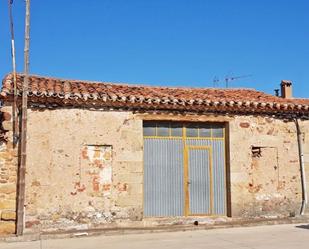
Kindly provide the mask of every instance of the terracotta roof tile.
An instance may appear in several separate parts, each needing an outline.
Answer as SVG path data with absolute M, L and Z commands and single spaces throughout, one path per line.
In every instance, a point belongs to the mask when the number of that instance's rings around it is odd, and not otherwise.
M 103 82 L 92 82 L 71 80 L 67 80 L 31 75 L 29 78 L 29 102 L 33 104 L 41 104 L 57 106 L 73 106 L 94 107 L 98 108 L 103 107 L 143 109 L 175 110 L 198 111 L 216 111 L 257 112 L 280 113 L 284 112 L 295 113 L 309 113 L 309 99 L 286 99 L 274 96 L 252 89 L 226 89 L 210 88 L 156 87 L 140 85 L 118 84 Z M 8 74 L 3 80 L 1 94 L 1 98 L 8 101 L 12 100 L 13 88 L 13 79 L 12 74 Z M 21 96 L 21 87 L 24 76 L 21 74 L 17 74 L 18 92 Z

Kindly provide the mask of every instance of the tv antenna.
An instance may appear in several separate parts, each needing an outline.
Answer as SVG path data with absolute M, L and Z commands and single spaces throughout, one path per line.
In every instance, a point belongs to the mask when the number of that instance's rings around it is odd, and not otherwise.
M 252 76 L 250 73 L 249 75 L 233 76 L 226 76 L 224 80 L 225 80 L 225 83 L 227 89 L 229 87 L 229 83 L 232 81 L 233 81 L 244 78 L 252 77 Z
M 214 77 L 212 83 L 213 81 L 213 87 L 218 87 L 220 83 L 225 83 L 226 88 L 230 87 L 229 86 L 229 83 L 232 81 L 239 80 L 237 79 L 252 77 L 252 76 L 250 73 L 249 75 L 233 76 L 228 76 L 230 75 L 225 76 L 224 80 L 221 81 L 218 77 L 219 76 L 216 76 Z
M 216 76 L 215 76 L 213 80 L 213 87 L 218 87 L 220 82 L 219 78 Z

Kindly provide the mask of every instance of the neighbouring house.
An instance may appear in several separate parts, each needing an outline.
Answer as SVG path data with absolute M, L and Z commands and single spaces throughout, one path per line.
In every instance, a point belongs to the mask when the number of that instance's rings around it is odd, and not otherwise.
M 227 217 L 235 218 L 284 217 L 299 215 L 305 201 L 306 172 L 309 172 L 309 99 L 292 98 L 292 86 L 290 81 L 281 81 L 281 98 L 251 89 L 232 89 L 159 87 L 59 79 L 32 75 L 29 79 L 27 132 L 27 153 L 24 204 L 25 232 L 50 231 L 104 227 L 147 226 L 171 221 L 180 223 L 192 218 Z M 19 147 L 18 131 L 14 127 L 12 111 L 13 101 L 13 79 L 11 73 L 4 78 L 1 93 L 2 106 L 1 111 L 0 184 L 0 234 L 14 233 L 16 224 L 17 173 L 20 156 Z M 21 99 L 21 86 L 24 76 L 18 73 L 17 78 L 18 106 L 20 111 Z M 21 117 L 19 110 L 18 125 Z

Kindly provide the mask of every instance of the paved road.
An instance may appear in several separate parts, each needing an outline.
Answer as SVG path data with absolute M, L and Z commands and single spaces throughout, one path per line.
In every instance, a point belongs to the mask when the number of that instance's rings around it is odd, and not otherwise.
M 174 249 L 198 249 L 202 248 L 217 249 L 231 249 L 235 248 L 240 249 L 295 249 L 309 249 L 309 224 L 301 225 L 287 225 L 265 226 L 242 228 L 236 228 L 179 232 L 155 233 L 138 234 L 105 236 L 50 240 L 29 242 L 0 243 L 0 249 L 102 249 L 139 249 L 143 248 L 150 249 L 161 249 L 165 248 Z

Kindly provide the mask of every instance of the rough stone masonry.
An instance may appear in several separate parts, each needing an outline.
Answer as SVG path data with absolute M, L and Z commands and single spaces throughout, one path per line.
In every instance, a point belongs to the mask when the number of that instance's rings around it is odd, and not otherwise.
M 111 228 L 154 225 L 175 223 L 183 224 L 189 217 L 144 217 L 143 209 L 143 120 L 153 120 L 183 122 L 222 123 L 226 128 L 226 181 L 228 213 L 232 218 L 283 217 L 295 216 L 299 214 L 302 198 L 302 192 L 297 131 L 293 118 L 299 117 L 308 186 L 309 174 L 309 121 L 307 121 L 309 105 L 307 100 L 284 99 L 249 89 L 208 89 L 141 87 L 103 83 L 92 83 L 64 80 L 35 76 L 30 76 L 28 117 L 25 208 L 25 232 L 59 231 L 77 229 Z M 3 106 L 1 110 L 0 171 L 0 234 L 11 234 L 15 233 L 16 212 L 18 153 L 19 144 L 13 145 L 12 98 L 12 78 L 9 74 L 4 80 L 1 95 Z M 18 74 L 18 88 L 24 77 Z M 201 219 L 212 219 L 203 217 L 195 217 Z
M 11 234 L 15 233 L 16 209 L 16 195 L 17 173 L 17 149 L 13 145 L 13 138 L 11 108 L 10 106 L 6 107 L 1 107 L 1 118 L 2 122 L 1 127 L 0 155 L 0 218 L 0 234 Z
M 126 111 L 99 111 L 80 109 L 61 108 L 52 110 L 29 109 L 25 215 L 27 232 L 78 229 L 86 229 L 98 227 L 113 227 L 141 225 L 145 219 L 143 215 L 143 151 L 142 120 L 151 117 Z M 215 121 L 228 122 L 229 126 L 230 176 L 231 217 L 283 217 L 295 215 L 300 211 L 301 195 L 300 174 L 296 130 L 294 122 L 263 116 L 249 116 L 235 115 L 230 117 L 207 115 L 188 115 L 184 116 L 156 115 L 156 118 L 162 120 L 211 122 Z M 4 133 L 1 148 L 0 189 L 1 233 L 14 233 L 15 223 L 17 153 L 12 144 L 12 129 L 11 106 L 2 107 Z M 304 138 L 306 152 L 308 153 L 308 142 L 306 132 Z M 302 129 L 307 131 L 308 121 L 302 123 Z M 308 169 L 308 154 L 306 154 L 307 165 Z

